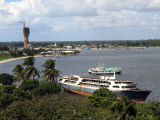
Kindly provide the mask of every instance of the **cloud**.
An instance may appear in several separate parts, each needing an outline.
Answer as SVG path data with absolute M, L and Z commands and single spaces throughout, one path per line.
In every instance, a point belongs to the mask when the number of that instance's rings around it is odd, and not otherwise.
M 103 28 L 110 29 L 114 28 L 122 29 L 132 27 L 136 27 L 143 30 L 146 28 L 156 30 L 160 28 L 160 17 L 159 13 L 160 7 L 160 0 L 103 0 L 18 0 L 7 2 L 4 0 L 0 0 L 0 29 L 4 29 L 15 23 L 19 24 L 19 21 L 24 20 L 33 24 L 39 28 L 38 26 L 42 24 L 44 26 L 48 26 L 52 32 L 57 32 L 68 31 L 75 30 L 73 31 L 97 29 Z

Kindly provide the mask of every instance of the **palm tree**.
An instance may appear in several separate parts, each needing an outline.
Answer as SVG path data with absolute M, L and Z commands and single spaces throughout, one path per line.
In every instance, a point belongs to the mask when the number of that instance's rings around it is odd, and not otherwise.
M 39 75 L 40 71 L 33 66 L 35 65 L 31 65 L 27 67 L 26 70 L 26 75 L 27 79 L 30 79 L 32 75 L 34 80 L 35 76 L 37 76 L 38 80 L 40 77 L 40 73 Z
M 29 57 L 25 59 L 24 58 L 24 62 L 23 65 L 26 66 L 25 73 L 26 71 L 26 78 L 29 79 L 33 76 L 33 80 L 35 77 L 36 76 L 37 76 L 39 80 L 40 76 L 40 73 L 39 75 L 40 71 L 34 67 L 35 60 L 34 57 Z
M 34 65 L 35 61 L 34 57 L 27 57 L 29 58 L 25 58 L 23 64 L 25 66 L 29 66 Z
M 119 119 L 120 120 L 124 120 L 126 119 L 129 120 L 127 119 L 132 120 L 136 117 L 137 112 L 135 106 L 135 102 L 134 104 L 130 98 L 126 96 L 122 96 L 120 101 L 114 101 L 110 107 L 113 112 L 118 112 L 120 114 Z
M 53 81 L 55 82 L 60 73 L 60 71 L 56 70 L 55 67 L 55 60 L 52 60 L 50 59 L 46 61 L 42 66 L 45 68 L 44 71 L 41 71 L 44 73 L 43 78 L 44 78 L 48 81 L 54 82 Z
M 22 65 L 16 65 L 14 69 L 12 71 L 15 78 L 14 82 L 18 82 L 22 80 L 25 80 L 25 73 L 24 69 Z

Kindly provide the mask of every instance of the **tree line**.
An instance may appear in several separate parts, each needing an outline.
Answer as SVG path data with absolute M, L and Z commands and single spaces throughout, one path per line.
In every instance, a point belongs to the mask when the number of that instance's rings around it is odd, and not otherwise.
M 69 45 L 73 46 L 78 45 L 93 45 L 93 44 L 97 46 L 104 45 L 101 47 L 108 47 L 108 45 L 111 45 L 117 47 L 117 46 L 132 47 L 155 47 L 160 46 L 160 39 L 150 39 L 148 40 L 95 40 L 87 41 L 83 40 L 79 41 L 53 41 L 39 42 L 29 42 L 35 47 L 45 47 L 50 46 L 50 45 L 55 43 L 56 42 L 58 48 L 59 47 L 64 47 L 65 45 Z M 6 46 L 19 47 L 23 47 L 23 42 L 0 42 L 1 45 Z

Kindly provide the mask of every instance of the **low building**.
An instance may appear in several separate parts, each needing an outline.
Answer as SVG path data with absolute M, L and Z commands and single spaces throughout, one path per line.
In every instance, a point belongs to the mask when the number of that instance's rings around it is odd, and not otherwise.
M 0 51 L 0 54 L 5 54 L 9 53 L 9 51 Z
M 72 49 L 72 46 L 65 46 L 66 49 Z
M 27 44 L 27 48 L 31 50 L 33 50 L 33 46 L 31 44 Z
M 72 50 L 67 50 L 65 51 L 61 51 L 61 53 L 68 54 L 73 54 L 75 52 Z

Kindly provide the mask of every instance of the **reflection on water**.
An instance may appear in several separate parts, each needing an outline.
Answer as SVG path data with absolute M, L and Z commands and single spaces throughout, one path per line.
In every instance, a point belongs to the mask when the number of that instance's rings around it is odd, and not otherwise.
M 160 99 L 160 91 L 159 87 L 160 83 L 160 49 L 158 48 L 147 48 L 149 49 L 131 50 L 92 50 L 94 51 L 88 50 L 83 50 L 79 56 L 68 56 L 61 58 L 46 57 L 42 58 L 36 58 L 36 62 L 35 66 L 39 69 L 42 70 L 42 64 L 48 59 L 56 59 L 56 68 L 62 72 L 62 74 L 66 74 L 70 75 L 73 74 L 85 76 L 94 76 L 96 75 L 91 75 L 87 72 L 90 67 L 94 67 L 97 66 L 98 62 L 104 63 L 107 66 L 112 66 L 121 67 L 122 69 L 122 74 L 116 76 L 118 80 L 119 79 L 130 80 L 136 82 L 138 87 L 141 88 L 149 89 L 153 91 L 150 95 L 147 100 L 149 101 L 158 100 Z M 0 65 L 0 73 L 6 72 L 10 74 L 13 68 L 16 64 L 20 64 L 24 61 L 22 60 L 18 60 L 10 62 L 1 64 Z

